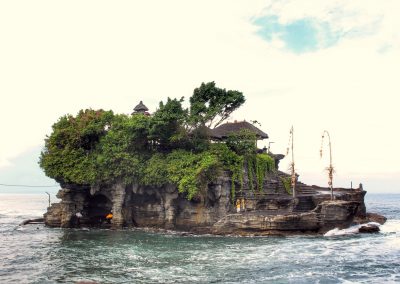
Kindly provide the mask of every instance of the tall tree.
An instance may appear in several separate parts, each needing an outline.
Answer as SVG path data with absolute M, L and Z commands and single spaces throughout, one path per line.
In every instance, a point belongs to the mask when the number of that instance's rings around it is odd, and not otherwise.
M 229 117 L 231 113 L 237 109 L 245 102 L 245 98 L 241 92 L 234 90 L 228 90 L 219 88 L 215 86 L 215 81 L 207 83 L 202 83 L 200 87 L 195 89 L 192 96 L 190 98 L 190 118 L 189 116 L 190 124 L 195 128 L 199 126 L 216 127 Z
M 150 123 L 149 138 L 157 143 L 160 148 L 167 150 L 174 148 L 178 148 L 182 145 L 180 145 L 186 137 L 186 131 L 183 126 L 183 125 L 187 119 L 187 110 L 182 108 L 183 97 L 180 100 L 168 98 L 166 103 L 160 102 L 159 108 L 153 115 Z

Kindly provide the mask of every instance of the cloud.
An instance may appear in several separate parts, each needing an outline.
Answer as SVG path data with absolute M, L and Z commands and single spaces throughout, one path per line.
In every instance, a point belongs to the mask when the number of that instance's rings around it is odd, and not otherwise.
M 301 53 L 314 51 L 323 48 L 330 47 L 337 43 L 340 37 L 339 33 L 334 33 L 331 29 L 328 23 L 324 23 L 318 22 L 310 18 L 304 18 L 285 24 L 279 23 L 279 18 L 276 16 L 264 16 L 254 20 L 254 24 L 260 28 L 256 33 L 269 42 L 273 40 L 279 40 L 283 42 L 285 48 L 295 53 Z
M 369 47 L 378 48 L 382 46 L 390 45 L 399 46 L 399 33 L 397 28 L 400 20 L 397 14 L 399 3 L 395 0 L 384 1 L 368 0 L 364 1 L 360 0 L 350 1 L 343 0 L 325 1 L 312 0 L 308 1 L 285 0 L 281 1 L 268 1 L 266 7 L 256 17 L 269 16 L 278 16 L 279 25 L 287 25 L 294 22 L 306 19 L 329 26 L 329 30 L 335 35 L 340 35 L 341 38 L 356 39 L 369 36 L 374 43 L 369 45 Z

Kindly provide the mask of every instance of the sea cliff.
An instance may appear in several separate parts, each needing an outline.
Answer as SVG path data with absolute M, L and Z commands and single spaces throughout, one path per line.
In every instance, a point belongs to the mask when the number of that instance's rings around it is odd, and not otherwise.
M 240 91 L 217 88 L 214 81 L 196 87 L 189 99 L 189 106 L 184 104 L 184 98 L 161 101 L 157 110 L 152 114 L 142 101 L 133 109 L 132 115 L 116 114 L 112 111 L 85 109 L 74 115 L 63 115 L 52 127 L 52 132 L 46 139 L 39 163 L 47 176 L 60 183 L 62 188 L 57 195 L 62 201 L 51 206 L 45 216 L 46 225 L 56 227 L 102 227 L 106 228 L 147 227 L 202 233 L 249 235 L 287 234 L 296 233 L 322 233 L 336 227 L 343 228 L 354 222 L 364 222 L 367 217 L 364 201 L 365 192 L 361 186 L 357 189 L 336 188 L 333 193 L 327 188 L 306 185 L 298 181 L 294 162 L 293 127 L 290 132 L 292 162 L 290 175 L 279 171 L 279 161 L 285 157 L 281 154 L 273 154 L 269 144 L 260 150 L 258 142 L 269 138 L 268 134 L 258 128 L 261 124 L 255 120 L 227 122 L 229 116 L 245 102 L 245 98 Z M 328 184 L 332 185 L 333 167 L 330 161 Z
M 335 200 L 330 200 L 329 189 L 298 183 L 298 195 L 294 198 L 288 194 L 279 179 L 286 174 L 280 172 L 268 175 L 263 192 L 248 190 L 239 191 L 233 203 L 231 193 L 231 181 L 228 175 L 221 175 L 200 194 L 195 198 L 189 200 L 173 185 L 155 187 L 133 184 L 128 186 L 121 183 L 117 183 L 107 186 L 96 187 L 65 184 L 58 194 L 62 202 L 51 205 L 44 217 L 46 225 L 53 227 L 102 227 L 107 228 L 140 227 L 175 230 L 196 233 L 202 233 L 244 235 L 273 235 L 308 233 L 324 233 L 333 228 L 346 228 L 354 222 L 368 222 L 364 199 L 366 192 L 362 188 L 352 189 L 339 188 L 334 190 Z M 109 223 L 103 218 L 111 211 L 113 216 Z

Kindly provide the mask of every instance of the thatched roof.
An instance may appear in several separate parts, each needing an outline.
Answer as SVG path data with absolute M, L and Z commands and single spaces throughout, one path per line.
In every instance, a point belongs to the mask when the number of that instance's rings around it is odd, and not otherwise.
M 143 103 L 141 100 L 140 102 L 134 109 L 135 112 L 144 112 L 149 110 Z
M 210 129 L 209 133 L 211 138 L 220 140 L 228 137 L 230 133 L 238 132 L 243 129 L 245 129 L 249 130 L 255 134 L 259 140 L 265 139 L 269 136 L 264 132 L 255 126 L 248 122 L 244 121 L 238 122 L 236 121 L 232 123 L 226 123 L 219 126 L 213 129 Z

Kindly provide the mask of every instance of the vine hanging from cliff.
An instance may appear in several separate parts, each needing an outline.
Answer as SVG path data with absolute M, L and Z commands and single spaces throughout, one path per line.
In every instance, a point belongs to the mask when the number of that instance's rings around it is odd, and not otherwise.
M 290 176 L 288 177 L 280 177 L 280 178 L 285 189 L 288 194 L 290 195 L 292 194 L 291 183 L 291 178 Z
M 262 191 L 265 179 L 266 173 L 271 172 L 275 170 L 275 162 L 273 158 L 267 154 L 263 153 L 264 154 L 257 154 L 256 157 L 256 166 L 257 186 L 259 191 Z
M 225 143 L 214 143 L 211 147 L 210 151 L 217 156 L 220 163 L 221 168 L 226 171 L 230 173 L 231 181 L 231 199 L 233 203 L 236 195 L 236 184 L 240 185 L 239 186 L 239 190 L 242 191 L 243 187 L 244 171 L 244 157 L 231 150 Z
M 254 191 L 254 184 L 255 170 L 257 166 L 256 157 L 255 155 L 248 155 L 246 156 L 247 166 L 248 184 L 251 191 Z
M 188 199 L 191 199 L 199 193 L 200 189 L 204 188 L 218 176 L 220 166 L 216 155 L 209 151 L 195 154 L 184 150 L 176 150 L 168 154 L 156 153 L 150 158 L 146 164 L 142 175 L 139 182 L 145 185 L 161 186 L 168 184 L 176 184 L 178 188 L 179 192 L 187 194 Z

